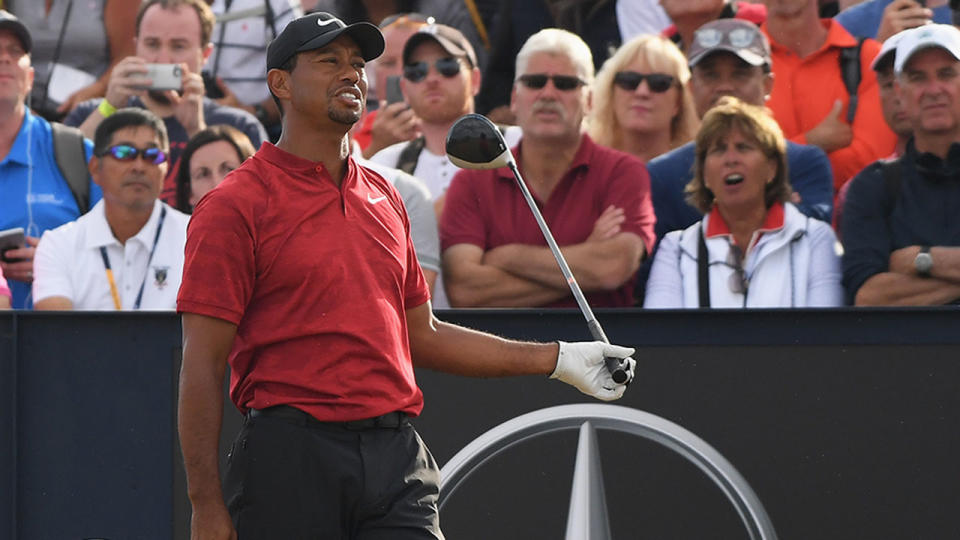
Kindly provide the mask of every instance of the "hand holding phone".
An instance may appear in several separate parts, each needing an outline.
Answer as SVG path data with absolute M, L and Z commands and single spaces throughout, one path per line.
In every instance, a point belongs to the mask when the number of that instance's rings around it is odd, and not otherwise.
M 24 228 L 13 228 L 0 231 L 0 260 L 7 263 L 19 262 L 19 259 L 8 259 L 6 253 L 10 250 L 21 248 L 25 246 Z
M 386 99 L 387 105 L 404 101 L 404 97 L 400 85 L 400 76 L 389 76 L 386 81 Z

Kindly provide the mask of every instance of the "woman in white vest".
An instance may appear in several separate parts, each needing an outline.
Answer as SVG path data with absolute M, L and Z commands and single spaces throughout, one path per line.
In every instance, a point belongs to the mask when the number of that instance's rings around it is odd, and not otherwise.
M 789 201 L 792 190 L 788 181 L 785 140 L 778 125 L 765 109 L 746 104 L 733 97 L 726 97 L 706 114 L 697 137 L 694 177 L 686 189 L 689 202 L 706 214 L 702 220 L 686 229 L 670 233 L 662 240 L 653 263 L 647 286 L 644 306 L 652 308 L 680 308 L 717 307 L 721 308 L 838 306 L 843 304 L 840 261 L 835 235 L 827 224 L 804 216 Z

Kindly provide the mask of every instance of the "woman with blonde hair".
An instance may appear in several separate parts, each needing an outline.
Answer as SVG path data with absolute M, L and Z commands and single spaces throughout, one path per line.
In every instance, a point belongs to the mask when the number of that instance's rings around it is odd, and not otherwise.
M 687 185 L 688 202 L 705 214 L 702 220 L 685 229 L 668 233 L 661 242 L 654 259 L 647 285 L 644 307 L 658 308 L 731 307 L 777 307 L 840 306 L 843 302 L 840 262 L 832 229 L 825 223 L 803 215 L 788 201 L 792 192 L 788 179 L 785 140 L 778 125 L 765 109 L 747 104 L 733 97 L 724 97 L 705 116 L 696 140 L 694 179 Z
M 622 45 L 615 54 L 604 63 L 593 84 L 592 107 L 588 125 L 588 133 L 597 143 L 633 154 L 646 161 L 692 140 L 696 133 L 699 122 L 689 84 L 691 75 L 684 54 L 669 40 L 657 35 L 641 35 Z

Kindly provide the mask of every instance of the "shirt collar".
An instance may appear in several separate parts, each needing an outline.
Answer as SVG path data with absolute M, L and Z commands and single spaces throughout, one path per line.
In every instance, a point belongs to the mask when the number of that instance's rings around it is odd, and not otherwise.
M 784 211 L 784 207 L 782 203 L 776 201 L 768 210 L 763 223 L 760 228 L 755 231 L 751 240 L 750 245 L 746 251 L 750 250 L 763 233 L 775 232 L 783 228 L 785 219 Z M 727 236 L 733 244 L 733 237 L 728 225 L 723 218 L 717 206 L 715 204 L 710 212 L 705 234 L 706 238 Z
M 314 162 L 293 154 L 281 149 L 272 143 L 265 141 L 256 155 L 264 159 L 280 169 L 301 177 L 316 178 L 318 174 L 330 178 L 329 173 L 321 162 Z M 348 155 L 347 163 L 341 189 L 353 183 L 357 175 L 358 166 L 353 155 Z
M 9 161 L 26 166 L 30 166 L 29 157 L 29 146 L 33 145 L 36 139 L 40 137 L 43 132 L 39 128 L 39 119 L 31 113 L 30 109 L 25 107 L 25 114 L 20 129 L 8 154 L 4 161 Z M 40 156 L 32 156 L 37 159 Z
M 580 168 L 588 169 L 597 145 L 592 140 L 586 133 L 583 133 L 576 153 L 567 174 Z M 496 169 L 497 175 L 502 178 L 513 180 L 513 173 L 509 167 L 503 167 Z M 517 146 L 512 151 L 518 166 L 521 161 L 523 141 L 522 137 Z
M 90 224 L 86 235 L 87 241 L 86 248 L 97 248 L 114 244 L 119 245 L 105 217 L 105 201 L 101 199 L 82 219 L 89 220 Z M 153 244 L 159 219 L 160 212 L 164 204 L 159 199 L 154 201 L 154 207 L 148 220 L 142 228 L 129 240 L 135 240 L 148 248 Z
M 960 171 L 960 143 L 955 142 L 950 145 L 946 159 L 929 152 L 919 152 L 915 145 L 915 140 L 912 136 L 906 145 L 905 160 L 909 160 L 923 176 L 932 181 L 956 180 Z

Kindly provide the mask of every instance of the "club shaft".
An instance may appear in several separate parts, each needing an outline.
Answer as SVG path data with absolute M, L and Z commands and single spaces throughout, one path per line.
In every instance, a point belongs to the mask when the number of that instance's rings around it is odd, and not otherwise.
M 512 158 L 508 164 L 514 175 L 518 185 L 551 251 L 554 256 L 569 287 L 587 323 L 588 329 L 594 339 L 609 344 L 608 338 L 594 315 L 586 299 L 567 262 L 555 240 L 527 186 L 520 173 L 515 161 Z M 614 381 L 618 383 L 629 382 L 629 377 L 621 360 L 617 358 L 606 357 L 605 364 Z
M 552 253 L 555 258 L 566 281 L 587 323 L 593 338 L 597 340 L 609 343 L 607 338 L 595 317 L 579 285 L 562 253 L 519 171 L 515 161 L 511 161 L 509 165 L 514 175 L 518 185 Z

